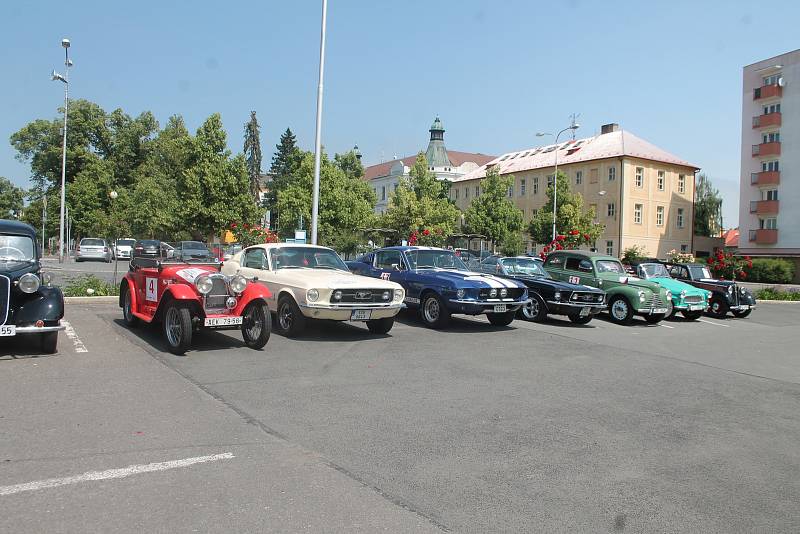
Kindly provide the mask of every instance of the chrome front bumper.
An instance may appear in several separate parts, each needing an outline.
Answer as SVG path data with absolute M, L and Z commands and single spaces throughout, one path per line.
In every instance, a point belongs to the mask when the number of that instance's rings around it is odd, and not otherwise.
M 19 327 L 15 327 L 16 334 L 27 334 L 44 333 L 64 330 L 66 326 L 60 325 L 55 326 L 47 326 L 39 327 L 33 326 Z

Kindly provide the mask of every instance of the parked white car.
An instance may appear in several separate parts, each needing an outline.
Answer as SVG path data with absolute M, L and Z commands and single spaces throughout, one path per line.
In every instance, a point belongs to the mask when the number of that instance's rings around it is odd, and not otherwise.
M 271 293 L 270 308 L 276 315 L 275 327 L 277 331 L 290 337 L 298 335 L 306 328 L 309 319 L 320 319 L 365 322 L 371 332 L 385 334 L 391 330 L 395 317 L 403 306 L 404 289 L 395 282 L 352 274 L 337 253 L 330 248 L 311 245 L 276 243 L 251 246 L 237 253 L 223 264 L 222 272 L 227 275 L 241 274 L 249 279 L 254 279 L 268 287 Z

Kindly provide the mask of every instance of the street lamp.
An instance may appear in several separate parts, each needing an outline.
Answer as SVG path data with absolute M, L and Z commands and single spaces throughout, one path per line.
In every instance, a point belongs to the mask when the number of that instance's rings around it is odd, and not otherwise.
M 573 120 L 569 127 L 560 130 L 555 136 L 555 146 L 554 153 L 555 157 L 553 187 L 554 189 L 553 196 L 553 222 L 552 239 L 555 240 L 557 235 L 556 230 L 557 202 L 557 183 L 558 161 L 558 140 L 561 134 L 567 131 L 574 131 L 581 126 Z M 535 134 L 537 137 L 548 136 L 553 136 L 553 133 L 539 132 Z
M 114 273 L 113 278 L 112 287 L 116 287 L 117 273 L 117 251 L 116 247 L 117 233 L 117 225 L 115 220 L 114 222 L 114 216 L 115 212 L 114 207 L 114 201 L 118 198 L 118 194 L 116 190 L 112 190 L 109 194 L 111 201 L 111 206 L 112 226 L 115 230 L 113 233 L 111 246 L 112 258 L 114 262 Z
M 317 98 L 317 109 L 316 120 L 315 143 L 314 176 L 312 202 L 311 244 L 317 245 L 320 178 L 321 138 L 322 108 L 323 104 L 323 86 L 324 70 L 325 48 L 326 26 L 327 0 L 322 0 L 322 12 L 320 46 L 319 75 Z
M 60 218 L 59 241 L 59 262 L 64 263 L 64 230 L 65 208 L 65 184 L 66 162 L 67 127 L 68 105 L 68 90 L 69 86 L 68 75 L 69 69 L 73 64 L 69 57 L 70 40 L 66 38 L 62 40 L 61 44 L 65 51 L 65 70 L 63 76 L 54 70 L 50 78 L 54 81 L 60 81 L 64 83 L 65 91 L 64 118 L 63 134 L 62 157 L 61 191 L 60 202 Z

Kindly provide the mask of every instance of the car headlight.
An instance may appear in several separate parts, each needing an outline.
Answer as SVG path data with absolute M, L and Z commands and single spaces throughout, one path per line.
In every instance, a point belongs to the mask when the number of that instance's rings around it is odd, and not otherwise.
M 231 289 L 235 293 L 243 293 L 247 286 L 247 280 L 244 276 L 236 275 L 230 280 L 229 284 Z
M 560 291 L 557 291 L 554 293 L 554 297 L 556 301 L 559 301 L 561 299 L 561 295 Z
M 52 274 L 48 272 L 42 272 L 41 274 L 40 272 L 41 279 L 41 283 L 45 285 L 50 285 L 52 281 Z
M 202 275 L 195 279 L 195 285 L 197 289 L 201 294 L 206 295 L 210 293 L 213 287 L 213 282 L 208 275 Z
M 308 289 L 307 292 L 306 297 L 307 301 L 312 302 L 316 302 L 319 298 L 319 291 L 316 289 Z
M 742 295 L 746 294 L 746 288 L 742 287 L 741 289 L 740 287 L 740 291 Z
M 402 289 L 395 289 L 394 292 L 394 300 L 398 301 L 402 301 L 404 298 L 404 290 Z
M 20 277 L 18 284 L 19 289 L 26 293 L 32 293 L 36 292 L 39 288 L 41 283 L 39 277 L 32 273 L 26 273 Z
M 456 293 L 457 298 L 460 299 L 464 298 L 465 294 L 465 290 L 463 288 L 457 290 Z
M 504 288 L 500 290 L 500 296 L 502 297 L 506 297 L 508 293 L 507 289 L 505 288 Z
M 640 302 L 645 302 L 645 295 L 644 291 L 639 291 L 638 294 L 639 294 L 639 298 Z
M 386 301 L 390 300 L 392 293 L 389 291 L 387 290 L 382 293 L 382 300 Z
M 730 295 L 731 294 L 734 292 L 734 289 L 732 285 L 728 287 L 727 291 Z
M 336 301 L 340 301 L 342 297 L 342 291 L 340 290 L 336 290 L 332 295 L 332 300 Z
M 493 298 L 497 296 L 497 289 L 493 288 L 489 291 L 489 296 Z

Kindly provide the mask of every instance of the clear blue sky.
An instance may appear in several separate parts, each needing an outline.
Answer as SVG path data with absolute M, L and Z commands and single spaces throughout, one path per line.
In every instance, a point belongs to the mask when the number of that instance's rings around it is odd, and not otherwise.
M 535 131 L 561 129 L 572 112 L 580 113 L 581 135 L 594 134 L 602 123 L 613 122 L 701 167 L 724 193 L 726 227 L 737 224 L 741 105 L 741 70 L 744 65 L 800 47 L 797 37 L 800 3 L 774 1 L 765 9 L 752 2 L 672 1 L 653 2 L 531 1 L 329 0 L 323 141 L 328 152 L 342 152 L 358 143 L 368 164 L 412 154 L 426 146 L 429 125 L 438 113 L 446 126 L 445 142 L 450 149 L 497 154 L 538 144 Z M 243 126 L 251 110 L 258 111 L 266 165 L 280 133 L 290 125 L 304 149 L 313 147 L 321 0 L 220 2 L 219 1 L 39 2 L 3 2 L 0 8 L 0 32 L 3 36 L 0 130 L 0 174 L 26 186 L 30 169 L 16 161 L 7 138 L 32 119 L 55 117 L 63 97 L 62 85 L 48 80 L 52 68 L 63 69 L 62 36 L 72 39 L 72 95 L 97 102 L 109 111 L 119 106 L 131 115 L 150 109 L 163 124 L 170 114 L 181 113 L 193 130 L 212 112 L 221 112 L 232 150 L 241 151 Z

